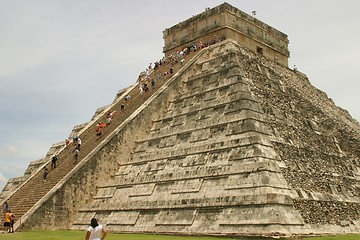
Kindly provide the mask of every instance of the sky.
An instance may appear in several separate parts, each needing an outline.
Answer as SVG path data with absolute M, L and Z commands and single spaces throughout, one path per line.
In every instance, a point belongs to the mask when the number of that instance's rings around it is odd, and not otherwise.
M 108 0 L 0 0 L 0 191 L 10 178 L 22 176 L 31 161 L 38 160 L 45 156 L 52 144 L 60 142 L 69 136 L 74 126 L 90 121 L 97 108 L 110 104 L 119 90 L 134 84 L 140 72 L 145 70 L 148 65 L 162 57 L 163 40 L 162 35 L 163 30 L 202 12 L 208 7 L 212 8 L 225 2 L 204 0 L 136 0 L 130 1 Z M 249 14 L 256 10 L 255 17 L 288 35 L 290 56 L 289 67 L 296 65 L 299 70 L 306 74 L 313 85 L 326 93 L 339 106 L 349 111 L 352 117 L 360 121 L 360 80 L 360 72 L 357 68 L 360 61 L 360 27 L 359 0 L 300 0 L 227 0 L 229 4 Z

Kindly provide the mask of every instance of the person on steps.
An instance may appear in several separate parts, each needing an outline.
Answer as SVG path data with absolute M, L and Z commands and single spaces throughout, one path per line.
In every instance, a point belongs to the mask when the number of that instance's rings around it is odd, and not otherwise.
M 56 167 L 56 163 L 58 159 L 57 155 L 54 155 L 51 160 L 52 160 L 51 163 L 51 168 L 55 169 Z
M 49 172 L 47 168 L 48 167 L 44 167 L 43 177 L 44 181 L 47 181 L 48 176 Z

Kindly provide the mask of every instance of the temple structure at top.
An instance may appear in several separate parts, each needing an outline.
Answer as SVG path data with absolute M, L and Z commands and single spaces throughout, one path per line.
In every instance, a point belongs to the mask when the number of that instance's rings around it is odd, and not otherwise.
M 224 3 L 216 7 L 209 9 L 202 13 L 194 16 L 189 19 L 163 31 L 164 45 L 163 51 L 166 57 L 180 49 L 194 44 L 198 45 L 200 40 L 203 44 L 210 43 L 214 40 L 229 39 L 233 39 L 243 46 L 267 58 L 272 59 L 285 66 L 288 66 L 288 59 L 290 55 L 288 49 L 288 40 L 287 35 L 276 29 L 264 23 L 244 12 L 234 7 L 227 3 Z

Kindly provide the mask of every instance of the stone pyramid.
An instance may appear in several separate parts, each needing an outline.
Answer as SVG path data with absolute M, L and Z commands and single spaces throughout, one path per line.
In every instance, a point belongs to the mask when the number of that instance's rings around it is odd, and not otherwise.
M 318 233 L 358 232 L 359 228 L 359 143 L 359 124 L 343 110 L 335 106 L 325 94 L 312 86 L 305 75 L 258 56 L 230 39 L 212 46 L 199 55 L 188 68 L 174 76 L 158 94 L 151 99 L 136 118 L 130 122 L 121 135 L 122 142 L 116 145 L 117 150 L 110 153 L 114 157 L 124 155 L 114 178 L 100 185 L 93 200 L 79 210 L 71 229 L 84 229 L 92 216 L 101 219 L 110 231 L 189 234 L 254 235 L 290 235 Z M 136 141 L 134 145 L 126 148 L 127 143 Z
M 319 234 L 360 233 L 360 125 L 347 111 L 336 106 L 326 94 L 312 86 L 305 74 L 288 68 L 287 36 L 232 7 L 225 3 L 202 14 L 164 31 L 164 55 L 169 56 L 178 48 L 199 39 L 211 39 L 214 33 L 227 38 L 190 54 L 185 65 L 143 103 L 127 107 L 132 108 L 132 115 L 121 120 L 119 126 L 111 125 L 105 138 L 98 142 L 92 139 L 95 133 L 83 130 L 84 148 L 89 152 L 75 168 L 71 163 L 51 185 L 46 186 L 44 196 L 29 210 L 24 210 L 24 216 L 16 225 L 23 229 L 86 229 L 92 217 L 96 217 L 110 232 L 157 233 L 195 235 L 258 236 L 286 236 Z M 121 98 L 138 85 L 134 85 L 117 96 Z M 13 196 L 13 202 L 23 196 L 21 189 Z M 243 21 L 244 26 L 233 20 L 234 16 Z M 94 118 L 88 125 L 90 129 L 98 118 Z M 262 39 L 264 31 L 271 34 Z M 31 179 L 26 181 L 31 185 Z

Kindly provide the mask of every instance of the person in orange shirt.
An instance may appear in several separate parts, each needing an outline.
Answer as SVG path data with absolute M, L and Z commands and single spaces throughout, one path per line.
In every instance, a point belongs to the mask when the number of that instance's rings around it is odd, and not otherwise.
M 4 226 L 3 224 L 5 233 L 8 232 L 10 232 L 11 214 L 10 210 L 8 210 L 5 215 Z

